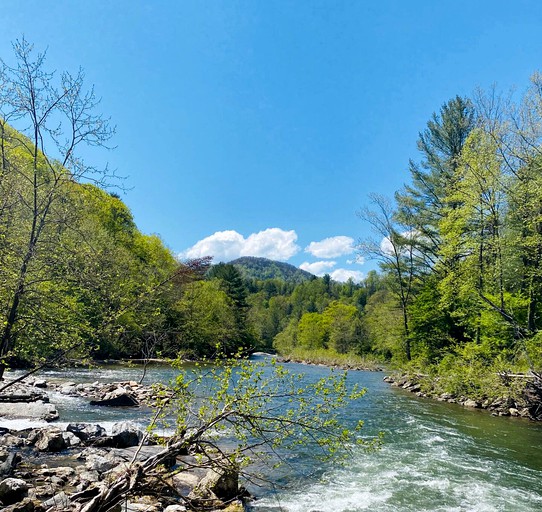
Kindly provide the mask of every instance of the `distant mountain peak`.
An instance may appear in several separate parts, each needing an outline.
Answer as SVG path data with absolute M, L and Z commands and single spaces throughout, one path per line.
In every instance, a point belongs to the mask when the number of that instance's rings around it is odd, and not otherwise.
M 235 259 L 229 263 L 237 267 L 245 278 L 262 280 L 271 279 L 279 279 L 290 282 L 298 283 L 309 280 L 314 279 L 314 275 L 297 267 L 288 263 L 282 262 L 260 257 L 246 256 Z

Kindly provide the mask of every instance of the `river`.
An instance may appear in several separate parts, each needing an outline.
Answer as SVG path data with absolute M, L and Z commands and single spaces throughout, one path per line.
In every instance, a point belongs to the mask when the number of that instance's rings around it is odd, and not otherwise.
M 277 471 L 271 469 L 269 475 L 276 485 L 250 489 L 258 498 L 252 505 L 254 512 L 355 512 L 364 510 L 388 512 L 453 511 L 510 511 L 517 512 L 542 510 L 542 425 L 516 418 L 496 418 L 485 412 L 419 398 L 410 393 L 390 386 L 382 381 L 383 373 L 356 371 L 349 374 L 349 381 L 367 388 L 367 394 L 344 412 L 344 422 L 352 424 L 362 418 L 365 422 L 362 434 L 370 438 L 382 430 L 385 434 L 383 447 L 373 453 L 358 449 L 343 467 L 317 462 L 306 449 L 289 454 L 289 464 Z M 93 421 L 107 426 L 119 419 L 120 410 L 91 407 L 83 399 L 58 396 L 51 398 L 58 401 L 61 421 Z M 141 374 L 140 368 L 114 368 L 70 371 L 69 378 L 74 381 L 112 381 L 138 379 Z M 323 367 L 288 364 L 290 370 L 304 373 L 306 379 L 317 379 L 330 371 Z M 167 381 L 175 375 L 176 370 L 160 366 L 149 369 L 146 382 Z M 146 409 L 122 410 L 122 418 L 145 424 L 149 415 Z M 64 372 L 48 371 L 43 377 L 50 379 L 66 377 Z

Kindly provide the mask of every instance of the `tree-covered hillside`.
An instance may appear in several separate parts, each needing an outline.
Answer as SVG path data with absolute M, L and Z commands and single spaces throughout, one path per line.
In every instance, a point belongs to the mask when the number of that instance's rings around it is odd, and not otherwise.
M 233 265 L 238 268 L 245 279 L 265 280 L 268 279 L 278 279 L 294 283 L 300 283 L 314 278 L 314 275 L 285 262 L 276 261 L 265 258 L 255 257 L 242 257 L 229 262 Z

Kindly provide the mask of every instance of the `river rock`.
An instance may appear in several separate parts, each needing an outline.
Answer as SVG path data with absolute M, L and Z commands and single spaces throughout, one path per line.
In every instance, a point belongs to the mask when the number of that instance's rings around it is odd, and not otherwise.
M 26 497 L 29 486 L 24 480 L 16 478 L 6 478 L 0 482 L 0 500 L 2 504 L 6 505 L 10 505 L 22 500 L 25 496 Z
M 66 481 L 71 477 L 75 475 L 75 469 L 71 467 L 46 467 L 48 468 L 43 468 L 36 471 L 37 474 L 42 475 L 46 477 L 56 477 Z
M 75 423 L 71 423 L 66 426 L 66 431 L 72 433 L 77 437 L 84 442 L 91 442 L 105 435 L 105 429 L 97 424 Z
M 131 462 L 135 456 L 135 461 L 140 462 L 144 461 L 161 453 L 165 450 L 165 446 L 151 445 L 152 446 L 130 447 L 122 449 L 113 449 L 109 451 L 108 456 L 113 458 L 119 462 L 117 463 L 126 462 Z M 163 461 L 164 466 L 169 469 L 175 465 L 176 461 L 176 457 L 170 456 Z
M 63 436 L 61 430 L 42 430 L 39 437 L 35 444 L 36 449 L 43 452 L 58 452 L 66 448 L 66 443 Z
M 197 501 L 201 499 L 205 500 L 209 499 L 213 500 L 217 498 L 221 501 L 228 501 L 238 496 L 239 492 L 239 476 L 238 471 L 232 467 L 230 468 L 215 468 L 208 470 L 206 475 L 192 491 L 189 495 L 189 499 Z
M 37 379 L 33 382 L 33 386 L 39 388 L 46 388 L 47 386 L 47 381 L 43 379 Z
M 200 477 L 192 471 L 189 472 L 184 472 L 178 473 L 172 476 L 170 480 L 170 484 L 176 491 L 180 496 L 188 496 L 193 489 L 197 487 L 202 478 Z
M 6 456 L 3 461 L 0 465 L 0 476 L 3 477 L 10 476 L 17 465 L 21 460 L 21 455 L 17 452 L 11 452 L 6 454 Z
M 135 407 L 139 406 L 138 401 L 132 396 L 126 393 L 124 393 L 109 399 L 99 400 L 94 400 L 90 402 L 90 405 L 112 407 Z
M 81 445 L 81 439 L 79 439 L 76 435 L 71 432 L 65 431 L 66 432 L 62 432 L 62 436 L 64 439 L 66 446 L 69 448 Z
M 75 385 L 63 385 L 60 390 L 60 393 L 66 395 L 75 395 L 77 394 L 77 390 Z
M 70 506 L 70 502 L 69 498 L 66 493 L 62 491 L 51 498 L 43 502 L 42 505 L 46 510 L 51 507 L 55 507 L 54 511 L 55 510 L 59 510 L 66 509 Z
M 511 416 L 516 417 L 520 416 L 520 413 L 518 409 L 516 408 L 509 408 L 509 412 Z
M 85 465 L 88 470 L 92 471 L 96 471 L 99 473 L 103 473 L 112 469 L 118 465 L 118 461 L 113 458 L 106 457 L 99 455 L 95 454 L 91 454 L 87 457 Z
M 125 502 L 121 507 L 122 512 L 158 512 L 158 510 L 162 510 L 162 508 L 158 502 L 154 499 L 150 497 L 145 497 L 140 498 L 139 502 L 129 501 Z M 151 500 L 154 502 L 152 504 Z
M 471 399 L 468 399 L 463 402 L 463 405 L 466 407 L 476 408 L 480 408 L 480 403 L 476 401 Z
M 118 448 L 126 448 L 138 445 L 144 436 L 143 432 L 135 425 L 130 422 L 120 422 L 114 424 L 112 428 L 113 439 L 114 441 L 114 446 Z
M 52 421 L 58 419 L 59 416 L 55 406 L 52 404 L 39 402 L 19 403 L 2 402 L 0 405 L 0 417 L 22 418 L 37 419 L 42 419 L 46 421 Z

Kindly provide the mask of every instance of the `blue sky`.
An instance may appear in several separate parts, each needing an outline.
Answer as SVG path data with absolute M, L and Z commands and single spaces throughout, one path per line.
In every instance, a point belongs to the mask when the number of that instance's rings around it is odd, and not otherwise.
M 0 21 L 0 58 L 11 61 L 11 42 L 23 35 L 40 50 L 48 48 L 48 66 L 60 70 L 76 70 L 80 65 L 102 99 L 101 109 L 117 127 L 114 152 L 89 152 L 86 159 L 99 166 L 106 162 L 128 177 L 122 199 L 129 205 L 142 232 L 159 234 L 171 249 L 188 257 L 212 252 L 220 260 L 245 255 L 265 256 L 283 260 L 319 273 L 328 272 L 338 279 L 366 272 L 376 264 L 356 262 L 355 243 L 371 233 L 355 213 L 368 202 L 368 193 L 391 195 L 408 180 L 408 158 L 417 158 L 416 139 L 433 112 L 454 95 L 469 95 L 477 87 L 524 88 L 532 71 L 542 68 L 542 1 L 432 1 L 186 1 L 45 1 L 3 0 Z

